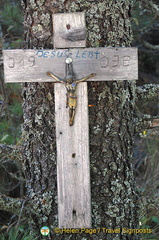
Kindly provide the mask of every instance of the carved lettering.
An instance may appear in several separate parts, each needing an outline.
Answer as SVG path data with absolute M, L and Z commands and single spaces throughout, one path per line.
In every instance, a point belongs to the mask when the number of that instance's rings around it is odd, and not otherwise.
M 9 58 L 8 60 L 9 62 L 8 67 L 10 68 L 14 68 L 15 66 L 15 59 L 13 58 Z
M 35 64 L 35 57 L 34 56 L 30 56 L 28 59 L 29 64 L 30 62 L 29 67 L 33 67 Z
M 24 58 L 20 59 L 20 60 L 17 65 L 20 66 L 24 66 Z
M 130 64 L 130 56 L 124 56 L 123 59 L 123 66 L 129 66 Z
M 35 57 L 33 56 L 29 56 L 29 57 L 25 59 L 25 58 L 16 59 L 16 60 L 13 58 L 9 58 L 8 61 L 8 67 L 10 68 L 14 68 L 27 66 L 31 67 L 35 66 Z
M 107 67 L 109 63 L 109 59 L 105 56 L 103 56 L 100 60 L 100 65 L 102 68 L 106 68 Z
M 82 59 L 93 59 L 97 60 L 101 52 L 97 51 L 89 51 L 85 50 L 83 51 L 77 50 L 77 51 L 73 53 L 68 50 L 64 51 L 59 51 L 61 50 L 55 51 L 57 50 L 50 51 L 46 51 L 40 50 L 36 52 L 36 56 L 39 58 L 61 58 L 65 58 L 69 56 Z M 130 56 L 121 56 L 117 54 L 113 56 L 112 57 L 104 55 L 99 59 L 101 68 L 105 68 L 110 67 L 114 68 L 120 66 L 118 65 L 126 67 L 130 66 L 130 60 L 131 62 Z M 29 56 L 26 60 L 25 57 L 18 59 L 15 62 L 15 59 L 11 57 L 8 60 L 9 63 L 8 64 L 9 68 L 20 67 L 24 67 L 25 65 L 29 65 L 29 67 L 31 67 L 35 66 L 35 56 Z
M 114 67 L 118 66 L 119 62 L 119 56 L 115 55 L 112 60 L 113 64 L 112 63 L 112 67 Z
M 95 81 L 99 81 L 104 80 L 104 81 L 121 80 L 130 80 L 137 79 L 138 75 L 137 58 L 137 48 L 112 48 L 103 47 L 99 48 L 83 48 L 51 49 L 25 50 L 4 50 L 4 61 L 5 75 L 4 77 L 6 82 L 12 82 L 16 81 L 19 82 L 32 81 L 32 79 L 39 82 L 46 81 L 50 82 L 51 80 L 46 78 L 43 73 L 49 71 L 54 71 L 57 76 L 58 72 L 61 79 L 64 75 L 67 70 L 63 68 L 66 58 L 71 58 L 75 69 L 75 75 L 76 79 L 79 79 L 81 75 L 87 76 L 88 73 L 92 72 L 96 73 Z M 20 74 L 23 74 L 23 78 L 20 77 Z

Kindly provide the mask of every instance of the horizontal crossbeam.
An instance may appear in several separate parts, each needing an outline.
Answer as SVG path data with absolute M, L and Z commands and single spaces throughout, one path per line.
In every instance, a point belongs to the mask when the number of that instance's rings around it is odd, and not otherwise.
M 66 77 L 65 76 L 65 61 L 67 57 L 71 57 L 73 60 L 74 71 L 77 79 L 88 75 L 91 73 L 96 73 L 96 77 L 90 79 L 87 81 L 100 81 L 123 80 L 138 80 L 138 63 L 137 48 L 84 48 L 80 49 L 64 49 L 42 50 L 3 50 L 4 64 L 4 72 L 5 82 L 53 82 L 53 79 L 48 77 L 45 73 L 49 71 L 62 78 Z

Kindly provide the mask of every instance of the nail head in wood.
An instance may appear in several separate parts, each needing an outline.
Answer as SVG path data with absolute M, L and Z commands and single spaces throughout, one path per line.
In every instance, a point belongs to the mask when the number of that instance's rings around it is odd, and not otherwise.
M 84 12 L 79 12 L 75 13 L 53 14 L 53 20 L 54 40 L 54 48 L 65 48 L 70 47 L 68 48 L 77 47 L 85 47 L 86 45 L 86 31 L 85 20 L 85 16 Z

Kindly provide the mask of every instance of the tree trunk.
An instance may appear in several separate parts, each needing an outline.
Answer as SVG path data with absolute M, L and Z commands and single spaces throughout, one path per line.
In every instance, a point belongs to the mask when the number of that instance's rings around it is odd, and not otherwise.
M 117 228 L 121 228 L 120 233 L 112 234 L 99 233 L 90 235 L 86 234 L 73 234 L 72 239 L 88 239 L 105 239 L 109 240 L 126 239 L 138 239 L 138 235 L 122 234 L 122 228 L 133 229 L 138 228 L 137 204 L 138 202 L 135 190 L 133 171 L 132 144 L 133 144 L 134 124 L 135 81 L 123 81 L 117 82 L 88 83 L 89 95 L 89 105 L 94 106 L 89 108 L 90 128 L 90 151 L 91 173 L 92 223 L 92 228 L 105 228 L 110 229 Z M 63 234 L 55 234 L 53 228 L 58 227 L 57 206 L 56 163 L 56 148 L 55 129 L 54 106 L 54 92 L 53 84 L 49 83 L 25 83 L 23 86 L 23 96 L 24 102 L 23 106 L 24 114 L 23 134 L 24 142 L 24 154 L 25 158 L 24 167 L 27 183 L 27 196 L 29 200 L 29 210 L 28 214 L 32 220 L 31 224 L 39 230 L 43 225 L 50 227 L 52 239 L 69 239 L 72 237 L 68 234 L 63 238 Z M 130 14 L 133 1 L 115 0 L 100 0 L 96 1 L 88 0 L 79 0 L 75 1 L 71 0 L 60 1 L 42 0 L 22 0 L 24 11 L 25 39 L 27 43 L 27 48 L 53 48 L 52 44 L 52 13 L 61 12 L 75 12 L 84 11 L 86 15 L 87 37 L 87 47 L 123 46 L 130 46 L 132 41 L 131 18 Z

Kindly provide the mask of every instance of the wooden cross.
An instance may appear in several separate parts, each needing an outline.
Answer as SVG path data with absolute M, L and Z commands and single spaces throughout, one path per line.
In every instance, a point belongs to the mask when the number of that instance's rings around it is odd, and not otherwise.
M 3 51 L 4 61 L 4 72 L 5 82 L 15 83 L 16 82 L 53 82 L 54 80 L 46 75 L 46 72 L 52 72 L 64 80 L 65 74 L 66 58 L 71 58 L 73 62 L 73 69 L 76 79 L 80 79 L 92 73 L 96 73 L 95 77 L 88 79 L 88 81 L 102 81 L 125 80 L 133 80 L 138 79 L 138 71 L 137 48 L 78 48 L 85 47 L 85 26 L 84 13 L 69 13 L 65 14 L 53 14 L 54 40 L 54 45 L 55 49 L 49 50 L 40 49 L 38 50 L 7 50 Z M 69 127 L 69 119 L 68 108 L 66 108 L 66 89 L 64 84 L 58 83 L 54 84 L 55 90 L 55 108 L 57 159 L 58 204 L 58 216 L 60 228 L 87 228 L 91 227 L 91 205 L 90 182 L 89 144 L 88 104 L 87 89 L 87 82 L 78 83 L 77 92 L 77 104 L 74 125 Z

